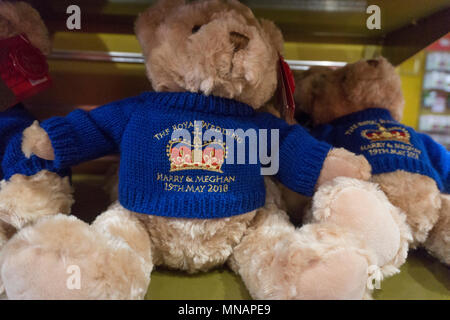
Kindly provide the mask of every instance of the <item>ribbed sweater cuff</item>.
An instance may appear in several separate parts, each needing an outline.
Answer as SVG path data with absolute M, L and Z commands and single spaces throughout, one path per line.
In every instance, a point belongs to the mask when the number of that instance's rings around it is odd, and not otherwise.
M 75 132 L 71 124 L 65 118 L 59 117 L 55 117 L 41 123 L 41 127 L 46 131 L 50 138 L 55 155 L 54 164 L 55 168 L 61 169 L 69 167 L 77 162 L 80 152 L 76 138 Z
M 284 172 L 281 182 L 294 191 L 295 191 L 306 196 L 313 196 L 317 180 L 318 180 L 325 160 L 332 147 L 328 144 L 317 140 L 308 144 L 307 143 L 308 148 L 299 148 L 302 142 L 297 140 L 290 139 L 284 142 L 281 152 L 280 150 L 280 165 L 283 165 L 283 159 L 292 159 L 289 163 L 292 164 L 292 168 L 288 168 L 289 172 Z M 294 150 L 298 156 L 292 160 Z
M 32 157 L 29 159 L 25 159 L 21 161 L 18 161 L 14 167 L 5 169 L 5 173 L 4 179 L 9 180 L 12 176 L 16 174 L 20 174 L 28 176 L 31 176 L 36 174 L 43 170 L 46 170 L 57 174 L 62 177 L 70 176 L 70 169 L 66 168 L 64 169 L 55 170 L 53 162 L 44 160 L 37 157 Z

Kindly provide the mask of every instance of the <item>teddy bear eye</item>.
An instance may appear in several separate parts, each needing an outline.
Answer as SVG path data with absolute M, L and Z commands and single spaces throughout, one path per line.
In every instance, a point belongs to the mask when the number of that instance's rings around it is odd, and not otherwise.
M 192 32 L 193 34 L 199 31 L 202 26 L 200 25 L 196 25 L 192 28 Z

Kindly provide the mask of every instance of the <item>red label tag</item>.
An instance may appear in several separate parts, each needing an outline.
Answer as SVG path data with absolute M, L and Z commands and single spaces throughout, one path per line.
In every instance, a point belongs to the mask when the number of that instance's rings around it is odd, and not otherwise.
M 7 105 L 0 105 L 0 110 L 11 106 L 49 87 L 52 82 L 48 73 L 48 65 L 45 57 L 37 48 L 32 45 L 25 35 L 22 34 L 11 38 L 0 40 L 0 78 L 16 98 L 8 102 Z
M 281 108 L 281 113 L 283 117 L 287 117 L 292 120 L 294 116 L 295 112 L 295 103 L 294 98 L 295 86 L 295 82 L 294 77 L 292 71 L 281 55 L 279 55 L 279 75 L 278 98 L 278 102 Z

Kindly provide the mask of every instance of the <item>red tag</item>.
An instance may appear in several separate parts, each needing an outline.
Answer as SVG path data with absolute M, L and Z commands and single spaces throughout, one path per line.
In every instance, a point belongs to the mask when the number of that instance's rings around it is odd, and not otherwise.
M 0 105 L 0 110 L 11 106 L 34 95 L 39 92 L 49 87 L 52 82 L 48 73 L 48 65 L 45 57 L 37 48 L 32 45 L 25 35 L 22 34 L 11 38 L 0 40 L 0 78 L 16 98 L 4 103 L 8 105 Z
M 295 86 L 295 82 L 293 74 L 288 64 L 286 63 L 281 55 L 279 55 L 279 75 L 278 98 L 278 103 L 280 104 L 282 116 L 287 117 L 292 120 L 294 116 L 295 112 L 295 103 L 294 98 Z

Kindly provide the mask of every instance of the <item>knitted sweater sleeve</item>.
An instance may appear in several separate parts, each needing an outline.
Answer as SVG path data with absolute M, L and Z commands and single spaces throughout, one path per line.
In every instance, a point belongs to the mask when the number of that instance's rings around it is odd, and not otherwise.
M 438 143 L 433 140 L 429 135 L 422 133 L 417 133 L 423 142 L 433 166 L 440 175 L 444 185 L 444 193 L 450 193 L 450 153 L 445 147 Z
M 11 142 L 14 138 L 15 135 L 21 135 L 22 131 L 26 128 L 31 125 L 34 119 L 28 112 L 23 105 L 19 104 L 10 108 L 5 111 L 0 112 L 0 176 L 0 180 L 4 178 L 4 167 L 3 162 L 7 147 Z
M 7 110 L 0 113 L 0 153 L 3 152 L 7 144 L 12 136 L 23 131 L 26 127 L 30 126 L 34 119 L 26 110 L 21 104 L 19 104 Z
M 332 125 L 328 124 L 323 124 L 325 125 L 320 125 L 313 128 L 312 128 L 310 132 L 312 136 L 319 140 L 330 144 L 334 146 L 338 145 L 335 140 L 336 140 L 335 128 Z
M 54 164 L 56 168 L 63 168 L 71 166 L 109 154 L 119 152 L 122 135 L 132 113 L 141 102 L 141 97 L 135 97 L 111 103 L 95 109 L 89 112 L 82 110 L 76 110 L 72 112 L 65 117 L 54 117 L 42 122 L 41 127 L 48 133 L 54 150 L 55 156 Z
M 275 176 L 290 189 L 306 196 L 312 196 L 324 162 L 331 148 L 329 144 L 317 140 L 310 135 L 304 128 L 299 125 L 289 125 L 284 121 L 269 114 L 265 113 L 259 113 L 257 117 L 260 128 L 269 129 L 273 135 L 274 130 L 278 130 L 279 139 L 279 143 L 274 145 L 279 149 L 275 150 L 273 146 L 270 150 L 272 158 L 277 151 L 279 155 L 279 169 Z

